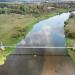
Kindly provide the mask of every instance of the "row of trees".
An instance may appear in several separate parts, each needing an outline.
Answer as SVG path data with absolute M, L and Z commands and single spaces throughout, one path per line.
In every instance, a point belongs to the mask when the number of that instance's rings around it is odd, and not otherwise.
M 62 8 L 60 7 L 66 8 L 75 7 L 75 2 L 71 1 L 65 2 L 64 0 L 63 2 L 59 2 L 53 3 L 53 6 L 55 7 L 59 7 Z
M 32 4 L 0 4 L 0 14 L 4 14 L 5 13 L 10 14 L 11 13 L 24 14 L 31 14 L 37 17 L 38 16 L 43 13 L 46 13 L 51 12 L 46 8 L 49 6 L 42 4 L 38 5 Z

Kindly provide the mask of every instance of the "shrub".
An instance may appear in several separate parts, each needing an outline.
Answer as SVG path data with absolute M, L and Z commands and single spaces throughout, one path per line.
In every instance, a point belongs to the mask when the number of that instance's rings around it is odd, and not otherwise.
M 63 23 L 66 25 L 69 23 L 66 21 Z
M 74 18 L 75 16 L 74 12 L 73 14 L 72 12 L 69 17 L 70 18 Z
M 18 32 L 14 32 L 16 33 L 13 33 L 11 37 L 14 38 L 18 38 L 20 35 L 20 33 Z
M 14 28 L 15 30 L 21 32 L 23 28 L 22 27 L 21 25 L 16 25 Z

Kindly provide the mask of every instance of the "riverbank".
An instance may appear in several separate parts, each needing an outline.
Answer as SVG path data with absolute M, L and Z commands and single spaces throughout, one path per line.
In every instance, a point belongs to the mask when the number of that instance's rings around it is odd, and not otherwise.
M 33 24 L 36 20 L 37 19 L 30 15 L 26 15 L 12 14 L 7 15 L 9 14 L 1 14 L 0 17 L 0 29 L 1 27 L 0 32 L 0 41 L 2 41 L 4 45 L 9 46 L 13 46 L 17 44 L 24 36 L 24 34 L 25 36 L 28 31 L 31 25 L 33 25 Z M 0 51 L 0 62 L 3 62 L 1 61 L 3 58 L 3 61 L 5 57 L 9 54 L 10 54 L 11 51 L 12 53 L 13 48 L 6 48 L 5 51 Z
M 74 47 L 75 43 L 75 17 L 71 17 L 73 18 L 70 18 L 65 26 L 65 31 L 66 39 L 65 43 L 66 41 L 66 46 L 68 47 Z M 67 51 L 69 55 L 73 62 L 74 65 L 75 63 L 75 50 L 73 50 L 73 48 L 69 49 L 67 49 Z

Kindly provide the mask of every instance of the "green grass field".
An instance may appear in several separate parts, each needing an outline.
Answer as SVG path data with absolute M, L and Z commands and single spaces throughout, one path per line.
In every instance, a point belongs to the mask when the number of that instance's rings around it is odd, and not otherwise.
M 0 42 L 4 42 L 2 43 L 7 46 L 11 46 L 16 45 L 24 36 L 25 38 L 25 36 L 29 30 L 31 28 L 33 24 L 37 19 L 30 15 L 26 15 L 12 14 L 8 15 L 6 14 L 1 14 L 0 17 Z M 8 48 L 7 47 L 5 51 L 0 51 L 0 63 L 4 63 L 4 61 L 7 55 L 11 53 L 9 52 L 12 52 L 13 49 L 11 47 L 10 49 Z M 24 31 L 23 32 L 19 30 L 23 30 L 24 27 Z M 18 36 L 14 38 L 13 36 L 15 36 L 13 35 Z M 16 35 L 19 34 L 19 36 Z
M 12 45 L 16 43 L 17 39 L 16 38 L 12 38 L 12 35 L 16 35 L 14 34 L 19 32 L 18 31 L 17 29 L 21 28 L 20 29 L 26 28 L 33 23 L 36 19 L 33 17 L 29 15 L 24 15 L 26 16 L 22 15 L 15 14 L 7 15 L 3 15 L 5 14 L 1 15 L 0 16 L 0 43 L 1 41 L 6 45 Z M 25 34 L 27 32 L 26 30 Z M 15 41 L 15 39 L 16 39 L 16 40 Z

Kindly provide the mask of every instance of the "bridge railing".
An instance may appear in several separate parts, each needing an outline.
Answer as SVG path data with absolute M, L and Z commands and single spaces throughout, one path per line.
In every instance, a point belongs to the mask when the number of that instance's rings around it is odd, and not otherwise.
M 19 55 L 68 55 L 68 54 L 67 50 L 70 49 L 74 49 L 75 47 L 29 47 L 25 46 L 27 47 L 22 46 L 24 47 L 18 46 L 19 47 L 15 46 L 3 46 L 6 48 L 4 49 L 8 48 L 11 49 L 9 50 L 14 49 L 12 53 L 10 54 Z

